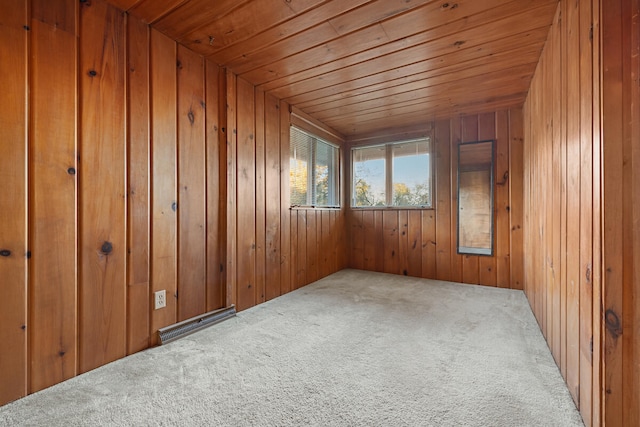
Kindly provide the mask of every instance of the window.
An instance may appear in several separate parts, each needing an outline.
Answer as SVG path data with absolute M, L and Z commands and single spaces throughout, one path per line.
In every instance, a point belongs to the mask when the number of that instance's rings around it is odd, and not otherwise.
M 352 148 L 352 199 L 351 206 L 356 207 L 432 207 L 432 199 L 431 138 L 421 139 L 373 146 Z
M 320 139 L 292 126 L 290 130 L 290 193 L 292 206 L 335 207 L 339 206 L 339 148 L 334 145 Z

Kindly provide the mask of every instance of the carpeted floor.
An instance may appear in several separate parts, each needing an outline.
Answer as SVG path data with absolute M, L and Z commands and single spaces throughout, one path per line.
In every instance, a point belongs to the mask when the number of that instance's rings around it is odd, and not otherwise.
M 91 426 L 95 425 L 242 426 L 582 426 L 582 422 L 550 354 L 522 292 L 350 270 L 344 270 L 304 288 L 240 313 L 237 317 L 164 346 L 138 353 L 0 408 L 0 426 Z

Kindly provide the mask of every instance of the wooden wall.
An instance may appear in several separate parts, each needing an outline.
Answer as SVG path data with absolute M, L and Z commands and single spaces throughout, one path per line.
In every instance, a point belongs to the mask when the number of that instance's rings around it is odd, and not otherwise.
M 586 425 L 600 425 L 600 312 L 601 267 L 600 184 L 601 180 L 599 74 L 598 1 L 582 0 L 577 2 L 561 1 L 524 108 L 525 126 L 525 193 L 525 251 L 527 258 L 525 273 L 525 291 L 545 337 Z
M 602 251 L 603 317 L 600 321 L 603 336 L 602 367 L 602 417 L 604 424 L 612 426 L 640 426 L 640 81 L 640 0 L 603 0 L 601 5 L 602 119 L 602 216 L 603 232 Z
M 229 131 L 227 137 L 227 222 L 226 229 L 228 246 L 227 269 L 227 304 L 235 304 L 240 311 L 294 290 L 344 268 L 346 264 L 344 209 L 291 209 L 289 193 L 289 136 L 291 117 L 289 105 L 254 87 L 250 83 L 227 72 L 227 121 Z
M 434 139 L 434 209 L 349 209 L 348 214 L 350 238 L 349 259 L 350 266 L 354 268 L 427 278 L 518 289 L 522 289 L 524 261 L 522 250 L 522 148 L 522 112 L 519 108 L 459 117 L 433 122 L 431 133 Z M 494 256 L 457 255 L 457 148 L 459 143 L 495 139 Z
M 346 257 L 339 249 L 344 238 L 343 211 L 289 211 L 288 160 L 289 106 L 259 91 L 139 21 L 100 0 L 81 2 L 74 0 L 9 0 L 0 2 L 0 88 L 6 100 L 0 107 L 0 177 L 4 181 L 0 199 L 0 273 L 4 294 L 0 301 L 0 405 L 156 344 L 156 329 L 234 302 L 241 310 L 275 297 L 342 268 Z M 167 308 L 153 310 L 153 291 L 167 290 Z M 306 257 L 292 258 L 304 245 Z

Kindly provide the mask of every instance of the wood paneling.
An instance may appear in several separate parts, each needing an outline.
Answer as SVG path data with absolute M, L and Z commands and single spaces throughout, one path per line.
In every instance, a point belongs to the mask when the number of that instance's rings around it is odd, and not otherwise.
M 265 191 L 266 195 L 265 204 L 265 217 L 266 229 L 265 233 L 266 269 L 265 299 L 269 300 L 279 296 L 283 293 L 280 268 L 281 262 L 281 205 L 280 198 L 275 195 L 280 195 L 280 105 L 278 100 L 271 96 L 265 96 Z
M 125 127 L 125 73 L 124 16 L 117 8 L 102 2 L 80 5 L 80 43 L 79 48 L 80 76 L 79 189 L 79 321 L 79 371 L 85 372 L 122 357 L 126 354 L 126 290 L 125 262 L 126 258 L 125 159 L 126 150 Z M 104 44 L 105 38 L 113 42 Z
M 525 253 L 532 253 L 525 265 L 525 290 L 553 354 L 586 425 L 637 425 L 638 419 L 638 387 L 637 354 L 632 350 L 637 338 L 637 300 L 638 278 L 633 257 L 637 254 L 638 240 L 630 230 L 634 230 L 633 216 L 637 211 L 637 194 L 633 193 L 633 147 L 640 137 L 631 130 L 640 116 L 631 98 L 638 85 L 632 83 L 635 69 L 630 65 L 635 59 L 637 65 L 638 37 L 632 29 L 638 15 L 638 2 L 582 0 L 577 2 L 561 1 L 524 108 L 525 128 L 524 185 L 525 210 L 524 241 Z
M 257 303 L 255 295 L 256 278 L 256 172 L 255 153 L 256 149 L 255 128 L 255 104 L 254 87 L 243 79 L 237 79 L 237 86 L 237 186 L 237 233 L 235 237 L 237 248 L 237 298 L 236 303 L 239 311 L 253 306 Z
M 241 78 L 227 74 L 227 127 L 233 135 L 227 139 L 227 191 L 234 193 L 227 197 L 227 214 L 237 216 L 236 220 L 226 218 L 235 225 L 227 226 L 227 267 L 234 266 L 227 276 L 228 299 L 235 302 L 238 309 L 242 310 L 304 286 L 343 268 L 346 264 L 346 253 L 340 247 L 346 233 L 343 209 L 291 209 L 289 191 L 289 136 L 291 121 L 289 105 L 263 92 Z M 321 131 L 335 135 L 335 131 L 327 128 Z
M 177 69 L 178 161 L 177 168 L 178 204 L 178 274 L 177 279 L 178 295 L 177 320 L 181 321 L 206 312 L 207 303 L 206 292 L 206 196 L 206 159 L 205 136 L 205 87 L 204 62 L 203 58 L 182 46 L 178 46 L 177 55 Z
M 28 392 L 35 392 L 76 375 L 78 351 L 76 346 L 77 324 L 77 227 L 76 219 L 77 167 L 76 135 L 77 111 L 77 63 L 76 2 L 71 1 L 51 3 L 42 1 L 33 3 L 30 37 L 30 100 L 29 123 L 30 146 L 29 171 L 29 248 L 30 252 L 28 308 L 29 353 L 28 373 L 29 383 Z
M 226 229 L 224 221 L 226 217 L 226 207 L 222 202 L 226 197 L 226 132 L 226 98 L 220 95 L 226 92 L 225 72 L 214 64 L 206 61 L 205 66 L 206 114 L 206 184 L 207 198 L 206 202 L 207 222 L 207 251 L 206 268 L 207 276 L 206 280 L 207 312 L 224 307 L 226 303 L 226 270 L 224 266 L 224 254 L 226 250 Z
M 130 354 L 147 348 L 150 343 L 150 326 L 149 322 L 150 302 L 150 216 L 150 190 L 149 183 L 150 161 L 150 122 L 149 53 L 149 28 L 140 21 L 130 18 L 127 22 L 128 100 L 128 143 L 127 164 L 128 180 L 127 204 L 128 214 L 127 218 L 128 230 L 127 271 L 128 276 L 127 283 L 127 352 Z
M 510 150 L 512 143 L 510 136 L 515 135 L 515 143 L 521 145 L 522 121 L 520 108 L 437 121 L 432 124 L 434 167 L 434 210 L 393 209 L 387 210 L 349 209 L 348 214 L 351 236 L 349 265 L 354 268 L 420 277 L 494 286 L 519 288 L 519 284 L 511 281 L 512 262 L 522 262 L 522 258 L 510 257 L 512 246 L 518 247 L 519 242 L 513 242 L 511 229 L 520 230 L 521 226 L 512 222 L 511 212 L 521 213 L 523 209 L 508 198 L 509 181 L 513 179 L 521 181 L 519 169 L 509 170 L 512 164 L 521 165 L 522 159 L 512 162 L 511 153 L 521 153 L 520 149 Z M 502 214 L 494 213 L 494 237 L 495 253 L 493 257 L 464 255 L 457 255 L 457 153 L 459 143 L 479 140 L 495 140 L 496 152 L 495 167 L 502 175 L 495 178 L 496 209 L 504 209 Z
M 205 66 L 204 59 L 100 0 L 78 6 L 76 2 L 34 2 L 22 8 L 9 3 L 0 23 L 3 45 L 3 64 L 13 64 L 0 69 L 12 107 L 3 114 L 3 172 L 11 190 L 1 204 L 10 217 L 3 221 L 0 234 L 3 274 L 12 283 L 3 300 L 2 335 L 11 350 L 2 355 L 2 403 L 17 398 L 151 345 L 158 327 L 225 305 L 225 263 L 226 239 L 220 200 L 226 200 L 226 146 L 218 143 L 227 120 L 218 107 L 226 102 L 226 83 L 215 64 Z M 275 118 L 276 178 L 279 182 L 279 102 L 270 96 L 270 116 Z M 168 308 L 151 310 L 152 290 L 167 289 Z M 211 108 L 205 118 L 205 97 Z M 212 272 L 205 281 L 207 267 Z
M 640 422 L 640 378 L 640 345 L 638 340 L 640 323 L 640 235 L 639 228 L 640 210 L 639 169 L 640 163 L 640 116 L 638 78 L 640 71 L 640 36 L 638 36 L 640 5 L 637 0 L 627 1 L 613 0 L 601 2 L 601 58 L 602 152 L 602 242 L 602 308 L 601 327 L 603 331 L 602 375 L 603 403 L 601 416 L 604 424 L 617 426 L 636 425 Z
M 419 124 L 427 117 L 431 120 L 455 115 L 494 111 L 520 106 L 523 102 L 557 5 L 557 1 L 493 0 L 482 1 L 460 0 L 454 3 L 425 0 L 407 2 L 360 0 L 346 2 L 335 0 L 301 0 L 271 3 L 267 0 L 209 2 L 204 0 L 142 0 L 132 4 L 126 0 L 110 0 L 147 22 L 153 23 L 158 30 L 269 93 L 294 105 L 305 102 L 300 108 L 345 135 L 353 136 L 365 132 L 382 130 L 391 119 L 395 127 Z
M 151 177 L 152 199 L 151 226 L 152 237 L 151 252 L 151 293 L 166 290 L 166 307 L 152 311 L 151 326 L 152 331 L 175 323 L 177 319 L 177 304 L 176 300 L 177 286 L 177 212 L 179 208 L 177 197 L 177 112 L 176 45 L 173 41 L 153 29 L 150 38 L 150 83 L 152 96 L 151 109 L 151 126 L 152 162 Z
M 0 301 L 0 310 L 3 314 L 4 325 L 0 330 L 0 341 L 13 351 L 2 354 L 2 363 L 0 367 L 0 376 L 4 385 L 0 388 L 0 404 L 24 396 L 27 391 L 27 368 L 24 363 L 27 353 L 27 220 L 28 199 L 27 176 L 28 171 L 27 108 L 27 78 L 28 54 L 27 49 L 28 33 L 23 26 L 28 21 L 27 8 L 24 2 L 17 0 L 1 2 L 0 7 L 0 39 L 3 43 L 0 53 L 0 91 L 7 100 L 0 107 L 0 159 L 0 178 L 3 183 L 3 191 L 0 197 L 0 247 L 0 275 L 3 279 L 3 297 Z

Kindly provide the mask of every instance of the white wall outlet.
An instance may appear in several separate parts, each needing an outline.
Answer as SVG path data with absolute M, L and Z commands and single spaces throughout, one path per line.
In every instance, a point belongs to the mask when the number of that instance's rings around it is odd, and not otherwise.
M 166 290 L 162 290 L 154 293 L 155 299 L 155 310 L 166 307 Z

